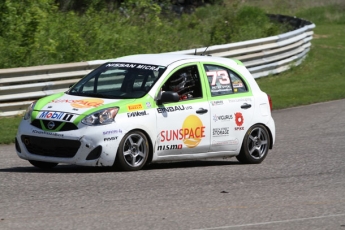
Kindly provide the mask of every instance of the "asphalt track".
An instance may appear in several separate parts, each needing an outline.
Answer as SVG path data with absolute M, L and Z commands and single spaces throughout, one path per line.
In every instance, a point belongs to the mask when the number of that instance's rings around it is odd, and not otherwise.
M 112 172 L 105 169 L 63 165 L 59 166 L 53 171 L 43 172 L 34 168 L 27 162 L 18 158 L 12 145 L 0 145 L 0 229 L 33 229 L 37 230 L 58 229 L 189 229 L 290 229 L 298 230 L 309 229 L 336 229 L 345 230 L 345 100 L 334 101 L 272 112 L 277 128 L 277 139 L 274 148 L 261 165 L 241 165 L 234 159 L 217 159 L 210 161 L 200 161 L 152 165 L 146 169 L 136 172 Z

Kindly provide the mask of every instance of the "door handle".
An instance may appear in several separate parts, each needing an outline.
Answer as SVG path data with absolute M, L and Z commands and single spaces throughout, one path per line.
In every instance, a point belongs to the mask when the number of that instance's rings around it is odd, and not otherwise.
M 241 106 L 242 109 L 246 109 L 251 108 L 251 104 L 248 104 L 246 103 L 242 105 Z
M 208 110 L 203 108 L 199 108 L 196 112 L 198 114 L 203 114 L 208 112 Z

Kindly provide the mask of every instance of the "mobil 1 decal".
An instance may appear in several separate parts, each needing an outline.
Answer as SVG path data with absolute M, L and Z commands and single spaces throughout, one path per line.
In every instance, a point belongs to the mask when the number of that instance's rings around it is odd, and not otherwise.
M 244 122 L 244 118 L 241 112 L 237 112 L 236 114 L 235 112 L 235 123 L 236 125 L 235 130 L 244 130 L 244 127 L 242 126 Z
M 37 117 L 39 119 L 50 119 L 66 121 L 71 121 L 71 119 L 75 116 L 72 114 L 62 112 L 46 111 L 42 111 L 44 112 L 40 112 Z
M 161 130 L 159 135 L 160 137 L 160 144 L 157 148 L 157 151 L 178 149 L 182 149 L 183 145 L 189 148 L 194 148 L 199 145 L 203 138 L 205 138 L 205 127 L 199 117 L 195 115 L 190 115 L 185 118 L 181 127 L 176 126 L 176 129 L 165 129 Z

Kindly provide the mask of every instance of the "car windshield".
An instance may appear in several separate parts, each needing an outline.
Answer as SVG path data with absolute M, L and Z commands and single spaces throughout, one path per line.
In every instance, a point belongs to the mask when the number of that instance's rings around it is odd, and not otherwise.
M 94 97 L 118 99 L 139 98 L 144 96 L 152 87 L 167 68 L 163 66 L 133 63 L 128 63 L 110 62 L 102 65 L 87 75 L 68 90 L 67 94 L 81 96 Z

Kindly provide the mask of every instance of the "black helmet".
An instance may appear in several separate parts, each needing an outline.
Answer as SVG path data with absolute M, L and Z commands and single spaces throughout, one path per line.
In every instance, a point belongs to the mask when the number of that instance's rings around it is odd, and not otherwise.
M 183 74 L 180 74 L 169 82 L 169 89 L 175 92 L 178 92 L 184 88 L 186 83 L 187 83 L 187 74 L 185 73 L 181 73 Z
M 194 80 L 190 74 L 189 74 L 185 72 L 178 74 L 170 80 L 168 85 L 169 89 L 173 91 L 178 93 L 181 96 L 190 94 L 193 92 L 192 88 L 194 85 Z

